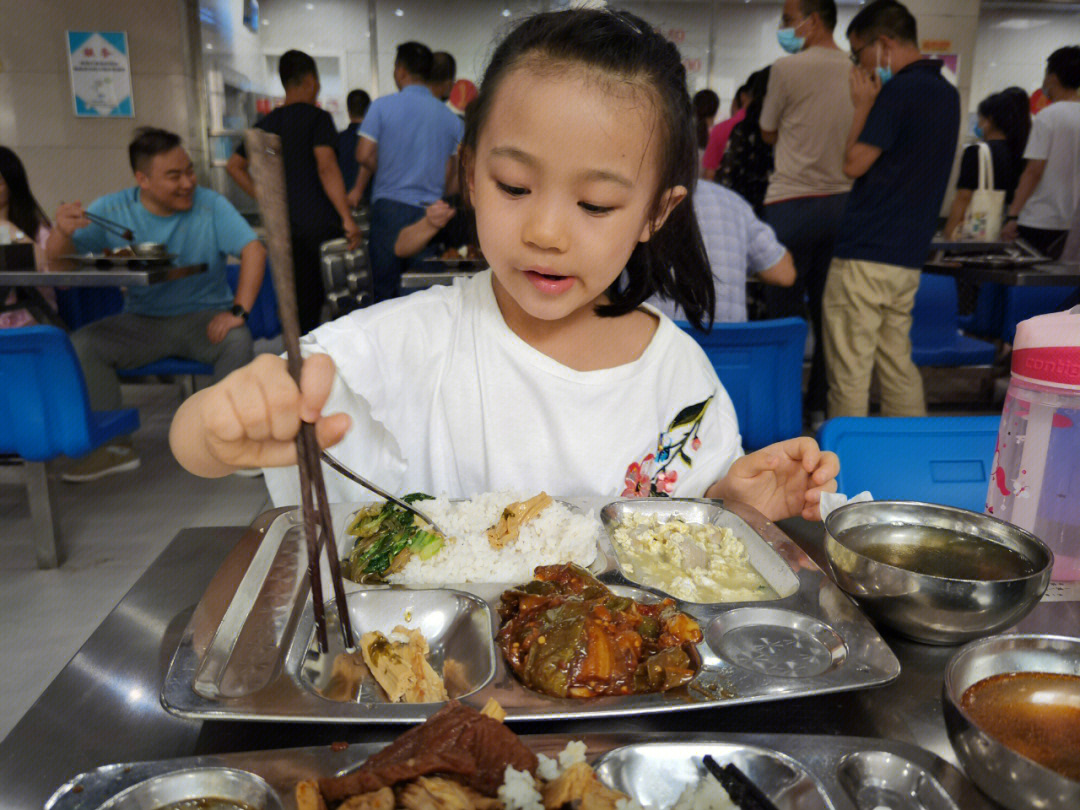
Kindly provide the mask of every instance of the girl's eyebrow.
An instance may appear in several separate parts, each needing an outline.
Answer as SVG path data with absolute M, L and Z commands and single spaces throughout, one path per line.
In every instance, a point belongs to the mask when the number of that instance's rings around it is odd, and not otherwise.
M 592 169 L 582 173 L 581 178 L 585 181 L 608 181 L 629 188 L 633 187 L 633 182 L 621 174 L 613 171 L 600 169 Z M 533 156 L 516 147 L 510 146 L 498 146 L 491 149 L 489 153 L 491 157 L 505 157 L 523 163 L 528 166 L 535 167 L 539 161 Z

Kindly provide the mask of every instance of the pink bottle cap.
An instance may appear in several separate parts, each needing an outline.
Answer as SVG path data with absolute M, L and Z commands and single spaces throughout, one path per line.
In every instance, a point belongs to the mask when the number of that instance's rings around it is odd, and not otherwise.
M 1072 311 L 1042 315 L 1020 322 L 1017 326 L 1012 357 L 1012 373 L 1017 379 L 1080 391 L 1080 309 Z

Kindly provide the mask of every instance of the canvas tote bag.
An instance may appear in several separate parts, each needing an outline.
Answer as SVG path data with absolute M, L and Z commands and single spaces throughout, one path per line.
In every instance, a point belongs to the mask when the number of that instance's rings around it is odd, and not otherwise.
M 981 142 L 978 146 L 979 165 L 978 176 L 978 186 L 973 192 L 960 229 L 960 240 L 967 241 L 993 242 L 999 240 L 1002 225 L 1006 195 L 1004 190 L 995 190 L 991 152 L 989 145 Z

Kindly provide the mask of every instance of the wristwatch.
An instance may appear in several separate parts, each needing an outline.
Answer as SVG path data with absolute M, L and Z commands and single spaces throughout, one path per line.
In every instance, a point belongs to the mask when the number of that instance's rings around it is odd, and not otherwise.
M 250 313 L 239 303 L 234 303 L 230 311 L 232 315 L 240 317 L 246 322 L 247 322 Z

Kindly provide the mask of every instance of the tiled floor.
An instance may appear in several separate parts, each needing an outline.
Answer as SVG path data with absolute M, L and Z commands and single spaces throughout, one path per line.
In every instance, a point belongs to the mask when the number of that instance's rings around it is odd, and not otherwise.
M 20 486 L 0 482 L 0 690 L 0 736 L 1 740 L 178 531 L 189 526 L 245 525 L 270 505 L 262 478 L 231 477 L 210 482 L 190 475 L 178 466 L 167 447 L 167 429 L 179 401 L 177 387 L 150 384 L 124 387 L 125 404 L 139 406 L 141 427 L 134 437 L 143 465 L 137 470 L 78 485 L 55 481 L 54 494 L 65 556 L 60 569 L 38 570 L 30 539 L 30 522 L 25 490 Z

